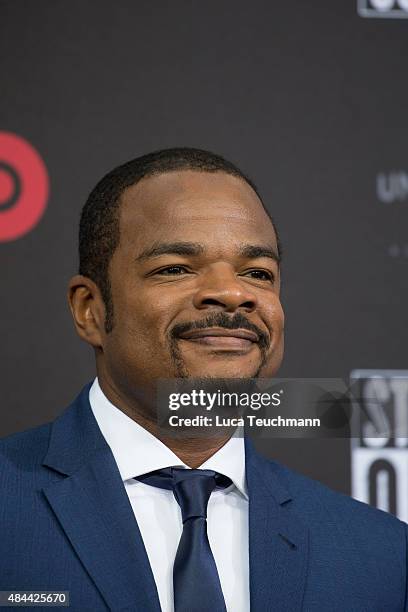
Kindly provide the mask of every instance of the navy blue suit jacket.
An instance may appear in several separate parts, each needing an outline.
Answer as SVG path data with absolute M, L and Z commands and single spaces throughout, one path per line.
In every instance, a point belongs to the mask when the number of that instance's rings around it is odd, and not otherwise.
M 160 612 L 156 586 L 136 520 L 111 451 L 100 431 L 89 404 L 87 385 L 75 401 L 53 422 L 0 440 L 0 590 L 27 590 L 70 591 L 70 611 Z M 344 496 L 257 454 L 250 441 L 246 439 L 246 466 L 249 501 L 250 598 L 252 612 L 294 612 L 302 610 L 313 612 L 399 612 L 407 610 L 406 592 L 407 578 L 407 525 L 387 514 Z

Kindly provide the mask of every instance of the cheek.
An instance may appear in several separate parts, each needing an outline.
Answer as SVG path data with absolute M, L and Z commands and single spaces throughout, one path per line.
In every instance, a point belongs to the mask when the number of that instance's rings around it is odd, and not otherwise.
M 279 300 L 275 312 L 276 319 L 279 325 L 282 330 L 284 329 L 285 319 L 285 317 L 282 305 L 281 304 Z
M 282 306 L 278 297 L 276 296 L 273 300 L 265 304 L 262 310 L 264 317 L 265 321 L 275 334 L 280 331 L 284 329 L 284 314 Z
M 274 377 L 282 362 L 284 350 L 284 327 L 285 319 L 282 306 L 278 297 L 272 303 L 269 303 L 265 315 L 265 321 L 271 332 L 271 345 L 270 345 L 268 358 L 262 373 L 263 376 L 267 377 Z
M 118 302 L 118 311 L 114 303 L 115 321 L 122 330 L 140 343 L 147 342 L 150 346 L 164 343 L 166 338 L 167 331 L 176 310 L 174 303 L 166 295 L 163 291 L 142 291 L 136 287 L 126 295 L 122 295 Z
M 171 364 L 170 353 L 166 333 L 166 326 L 168 319 L 168 310 L 160 301 L 147 303 L 140 297 L 125 300 L 116 307 L 114 302 L 114 328 L 108 336 L 105 356 L 115 380 L 121 380 L 124 385 L 132 386 L 136 383 L 143 385 L 152 377 L 158 377 L 162 371 L 167 371 Z

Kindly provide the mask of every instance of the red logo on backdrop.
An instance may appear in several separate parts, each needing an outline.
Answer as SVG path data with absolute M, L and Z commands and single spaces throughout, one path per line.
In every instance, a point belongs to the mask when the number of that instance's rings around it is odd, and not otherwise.
M 12 241 L 22 236 L 30 231 L 37 225 L 45 210 L 49 193 L 49 180 L 46 167 L 41 157 L 31 144 L 24 139 L 14 134 L 6 132 L 0 132 L 0 241 Z

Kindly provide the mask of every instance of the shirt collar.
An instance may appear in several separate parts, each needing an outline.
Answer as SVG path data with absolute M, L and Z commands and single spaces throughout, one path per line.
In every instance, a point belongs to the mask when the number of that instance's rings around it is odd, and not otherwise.
M 162 468 L 174 466 L 188 468 L 169 448 L 149 432 L 111 403 L 102 390 L 96 377 L 89 391 L 90 405 L 99 427 L 113 454 L 123 481 Z M 200 469 L 212 469 L 230 478 L 237 489 L 248 500 L 245 473 L 245 454 L 244 439 L 241 434 L 233 436 L 226 444 L 204 463 L 200 467 Z

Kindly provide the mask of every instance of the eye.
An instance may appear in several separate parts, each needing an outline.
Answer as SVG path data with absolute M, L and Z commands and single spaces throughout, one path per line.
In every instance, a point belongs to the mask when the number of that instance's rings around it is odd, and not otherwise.
M 172 265 L 174 266 L 169 266 L 156 271 L 156 274 L 164 275 L 166 276 L 183 274 L 189 271 L 183 266 L 177 265 Z
M 257 269 L 253 270 L 250 270 L 245 273 L 245 275 L 249 275 L 256 280 L 269 281 L 273 282 L 275 277 L 274 276 L 272 272 L 262 269 Z

